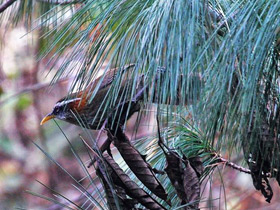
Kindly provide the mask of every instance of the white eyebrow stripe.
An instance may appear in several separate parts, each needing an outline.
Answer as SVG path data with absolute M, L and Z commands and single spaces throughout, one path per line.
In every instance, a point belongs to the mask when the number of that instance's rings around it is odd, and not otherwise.
M 56 103 L 55 107 L 56 105 L 56 107 L 63 106 L 64 105 L 72 102 L 81 100 L 81 98 L 74 98 L 76 99 L 72 99 L 60 102 Z

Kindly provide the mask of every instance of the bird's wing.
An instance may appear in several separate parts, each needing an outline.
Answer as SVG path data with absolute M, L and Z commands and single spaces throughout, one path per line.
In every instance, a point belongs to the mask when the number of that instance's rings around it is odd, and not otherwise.
M 94 88 L 95 88 L 99 85 L 98 91 L 99 90 L 105 88 L 112 84 L 116 76 L 119 71 L 125 72 L 129 69 L 134 67 L 136 65 L 134 64 L 129 64 L 121 68 L 120 67 L 111 69 L 109 71 L 105 72 L 105 75 L 103 75 L 97 78 L 90 86 Z
M 95 91 L 99 91 L 111 85 L 117 75 L 117 74 L 119 71 L 128 72 L 127 70 L 134 67 L 136 65 L 134 64 L 129 64 L 121 68 L 120 67 L 111 69 L 106 72 L 105 71 L 105 75 L 103 75 L 94 80 L 91 84 L 89 84 L 87 88 L 84 90 L 77 93 L 74 93 L 70 95 L 72 96 L 71 98 L 75 97 L 77 98 L 81 98 L 81 99 L 85 105 L 85 100 L 86 102 L 89 96 L 90 98 L 94 90 Z M 98 90 L 95 89 L 98 87 Z

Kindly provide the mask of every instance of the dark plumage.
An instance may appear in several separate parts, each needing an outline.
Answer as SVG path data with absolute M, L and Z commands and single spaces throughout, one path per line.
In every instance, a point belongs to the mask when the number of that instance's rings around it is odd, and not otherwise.
M 199 98 L 202 82 L 200 76 L 195 75 L 189 77 L 189 85 L 183 85 L 184 80 L 183 75 L 178 75 L 176 86 L 166 83 L 168 75 L 164 68 L 158 67 L 156 74 L 153 80 L 144 82 L 143 75 L 137 75 L 137 78 L 132 78 L 137 82 L 132 81 L 131 77 L 133 72 L 134 64 L 130 64 L 122 68 L 115 68 L 108 71 L 103 75 L 94 80 L 86 89 L 76 93 L 73 93 L 59 100 L 54 107 L 53 111 L 44 118 L 41 123 L 42 124 L 53 118 L 61 119 L 70 123 L 95 130 L 99 130 L 106 120 L 106 127 L 114 125 L 123 125 L 128 118 L 134 113 L 140 109 L 138 101 L 142 99 L 145 92 L 150 98 L 151 102 L 155 103 L 170 104 L 174 105 L 183 104 L 190 104 L 197 101 Z M 160 90 L 162 87 L 172 89 L 167 93 L 167 97 L 162 96 Z M 170 91 L 171 93 L 175 89 L 177 93 L 176 97 L 171 97 Z M 90 100 L 95 90 L 96 92 L 93 99 Z M 118 82 L 120 84 L 115 84 L 113 89 L 111 85 Z M 117 78 L 119 76 L 123 77 L 121 79 Z M 115 98 L 111 99 L 113 95 Z M 134 85 L 132 89 L 131 85 Z

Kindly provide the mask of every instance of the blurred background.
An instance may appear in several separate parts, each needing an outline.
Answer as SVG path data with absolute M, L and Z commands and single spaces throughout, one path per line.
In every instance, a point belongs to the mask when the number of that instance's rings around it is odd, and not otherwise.
M 1 63 L 0 68 L 0 158 L 0 209 L 48 209 L 60 209 L 52 202 L 26 192 L 29 191 L 55 199 L 48 187 L 75 201 L 81 199 L 81 192 L 73 186 L 74 182 L 70 177 L 47 157 L 33 142 L 37 144 L 74 177 L 86 186 L 83 179 L 85 173 L 76 159 L 66 138 L 67 137 L 85 164 L 89 163 L 89 157 L 86 149 L 79 137 L 80 134 L 86 138 L 86 131 L 76 126 L 57 121 L 63 133 L 53 120 L 43 126 L 39 125 L 44 115 L 50 112 L 56 101 L 66 95 L 72 80 L 71 75 L 58 81 L 55 85 L 48 86 L 55 72 L 55 68 L 50 73 L 48 67 L 48 56 L 39 61 L 36 59 L 38 54 L 38 32 L 29 33 L 22 25 L 15 28 L 1 28 L 0 33 L 4 36 L 0 36 L 1 47 L 0 58 Z M 280 209 L 279 188 L 277 183 L 271 182 L 275 194 L 270 205 L 266 203 L 261 193 L 255 190 L 250 176 L 229 168 L 221 167 L 215 173 L 212 180 L 204 184 L 205 188 L 202 196 L 206 201 L 209 197 L 214 200 L 212 208 L 217 209 Z M 155 132 L 155 120 L 150 111 L 142 120 L 136 136 L 133 132 L 133 126 L 136 119 L 136 115 L 128 122 L 126 133 L 134 140 L 148 135 Z M 232 162 L 239 162 L 241 157 L 231 157 Z M 202 205 L 209 207 L 209 203 L 205 201 Z M 89 169 L 93 177 L 95 170 Z M 94 136 L 97 132 L 90 131 Z M 55 65 L 59 66 L 59 62 Z

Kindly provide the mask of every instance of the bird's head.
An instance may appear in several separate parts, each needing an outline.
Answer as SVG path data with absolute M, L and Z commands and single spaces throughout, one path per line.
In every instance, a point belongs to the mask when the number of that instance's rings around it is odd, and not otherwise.
M 41 125 L 54 118 L 60 119 L 61 120 L 68 121 L 72 119 L 73 117 L 73 112 L 80 104 L 81 98 L 69 99 L 64 99 L 66 98 L 59 100 L 55 105 L 52 112 L 46 115 L 42 120 L 40 124 Z

